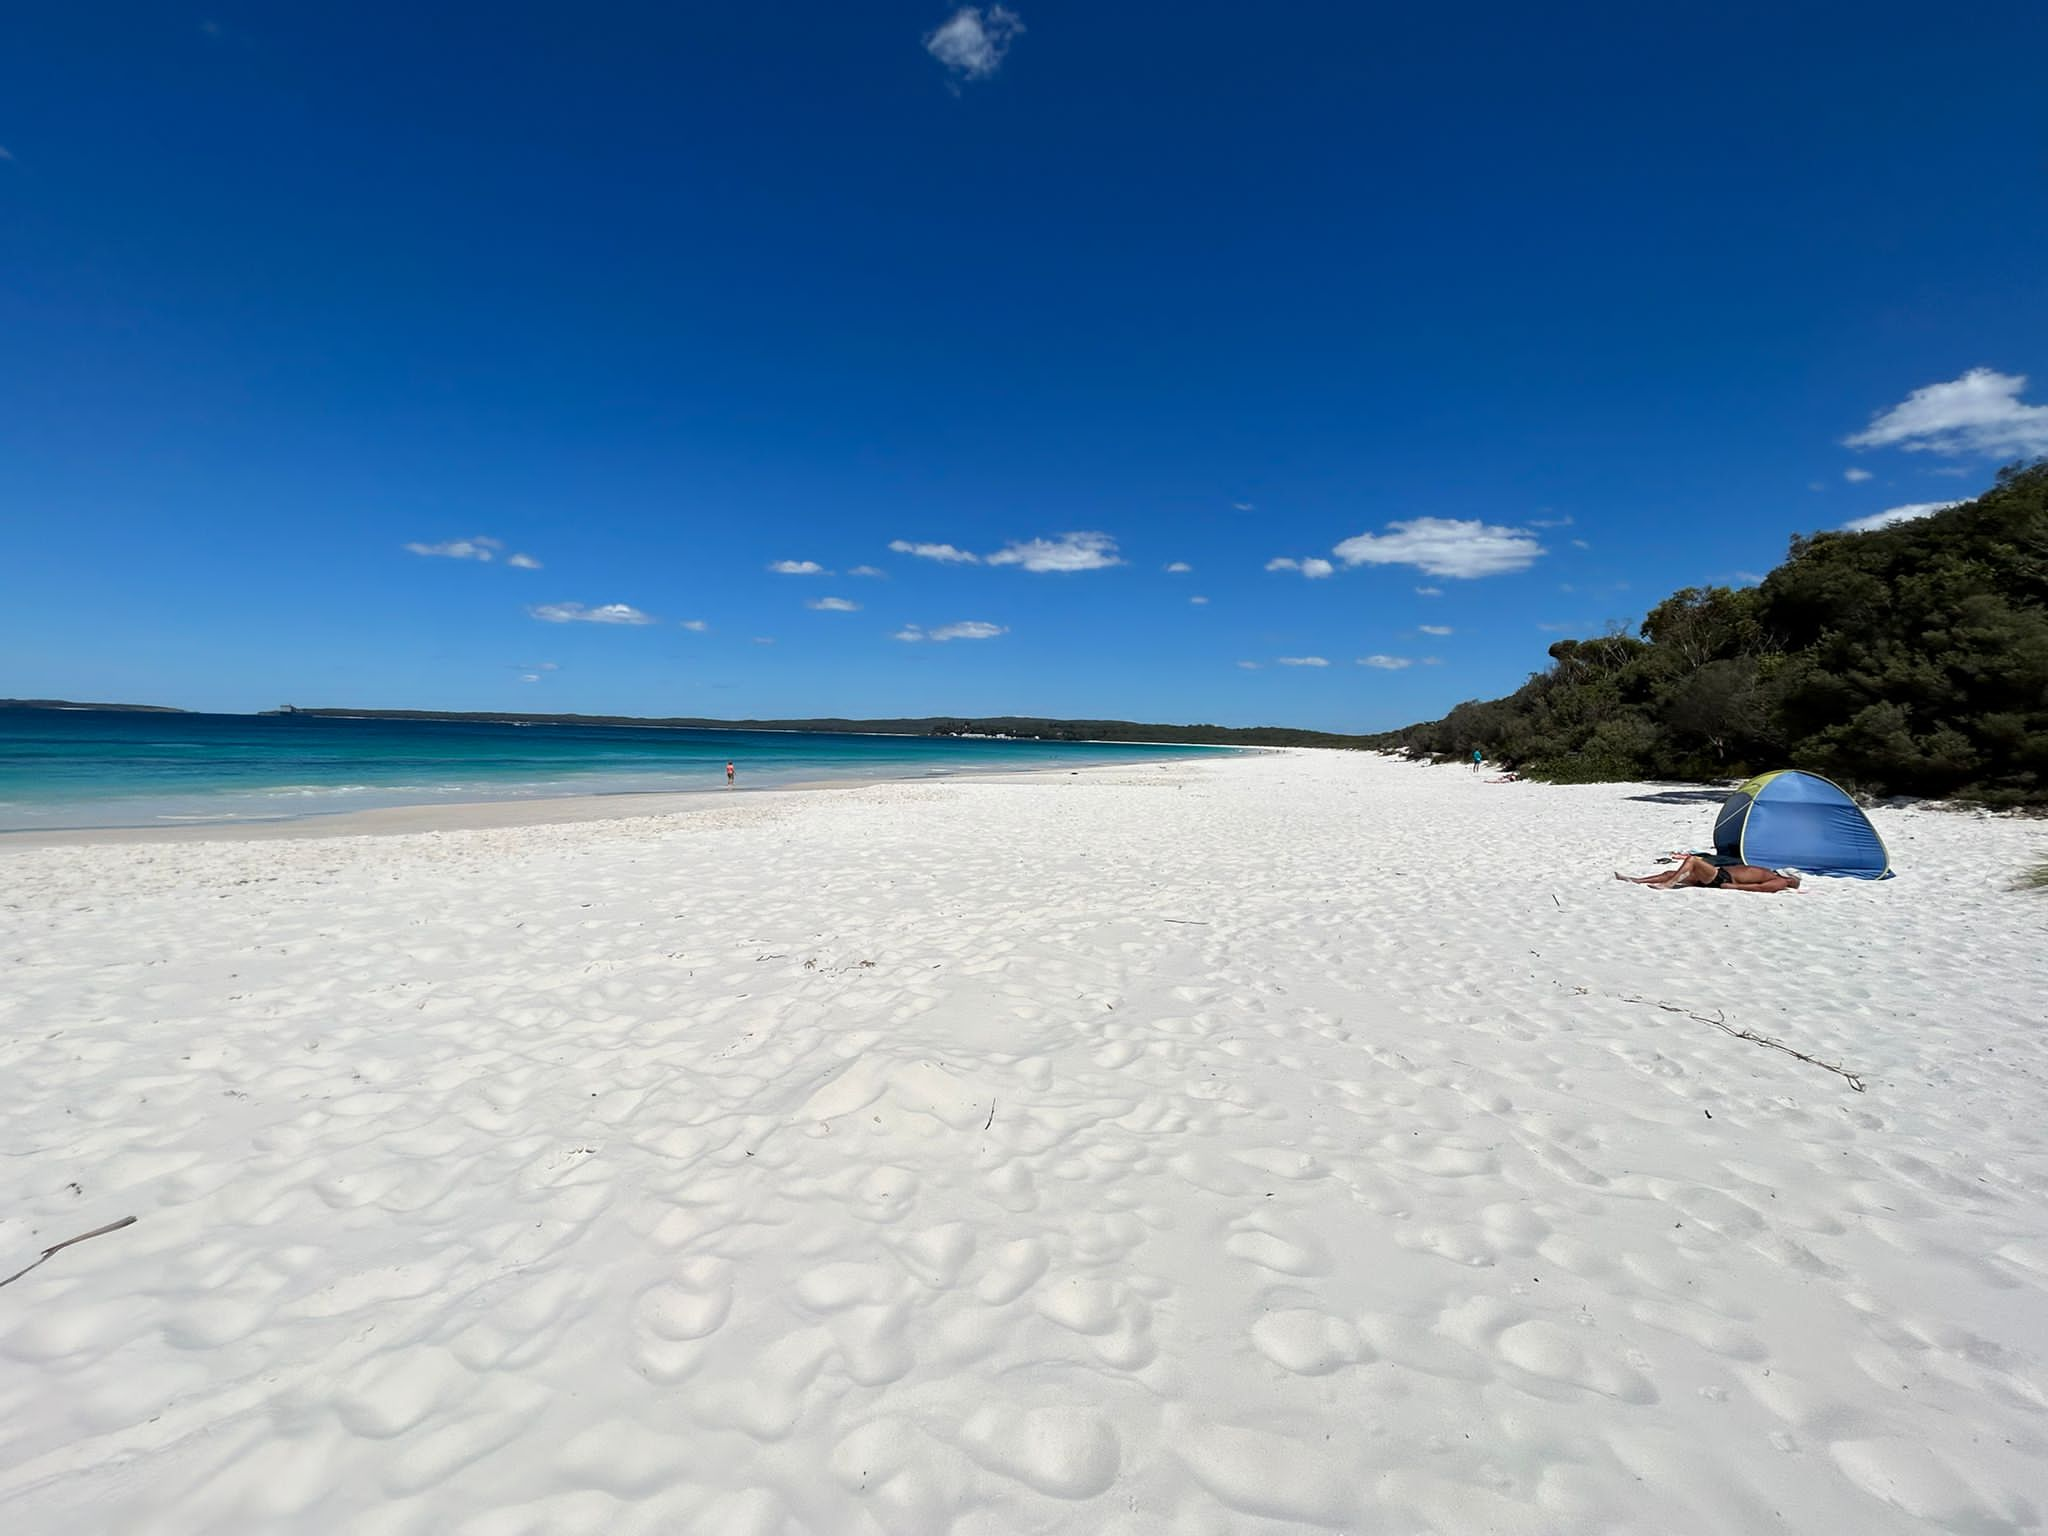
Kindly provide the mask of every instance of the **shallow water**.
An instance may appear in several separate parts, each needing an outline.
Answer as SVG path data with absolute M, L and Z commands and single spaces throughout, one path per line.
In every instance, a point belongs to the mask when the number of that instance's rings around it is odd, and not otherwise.
M 722 789 L 729 760 L 743 789 L 817 781 L 927 777 L 964 772 L 1153 760 L 1205 749 L 805 732 L 262 716 L 30 710 L 0 712 L 0 830 L 159 825 L 274 820 L 389 806 L 594 794 Z

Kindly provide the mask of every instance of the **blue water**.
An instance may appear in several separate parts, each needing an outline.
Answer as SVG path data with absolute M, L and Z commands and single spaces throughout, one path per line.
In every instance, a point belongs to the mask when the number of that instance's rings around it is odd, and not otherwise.
M 576 795 L 724 789 L 724 765 L 732 760 L 742 789 L 841 779 L 916 778 L 970 771 L 1157 761 L 1206 749 L 823 733 L 580 726 L 82 711 L 0 710 L 0 831 L 272 820 L 385 806 Z

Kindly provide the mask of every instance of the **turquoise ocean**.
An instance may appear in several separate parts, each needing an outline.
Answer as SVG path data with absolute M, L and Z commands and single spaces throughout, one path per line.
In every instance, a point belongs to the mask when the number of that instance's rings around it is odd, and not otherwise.
M 804 732 L 460 722 L 35 709 L 0 711 L 0 831 L 269 821 L 377 807 L 600 794 L 724 790 L 724 765 L 734 762 L 741 790 L 840 780 L 917 779 L 973 772 L 1166 761 L 1220 749 Z

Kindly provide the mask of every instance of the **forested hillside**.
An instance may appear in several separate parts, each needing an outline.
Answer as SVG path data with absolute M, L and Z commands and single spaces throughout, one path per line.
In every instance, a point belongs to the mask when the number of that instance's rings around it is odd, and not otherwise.
M 1995 804 L 2048 804 L 2048 462 L 2002 470 L 1994 488 L 1973 502 L 1875 531 L 1795 538 L 1788 559 L 1753 589 L 1691 588 L 1651 609 L 1638 632 L 1552 644 L 1552 664 L 1508 698 L 1463 703 L 1441 720 L 1389 733 L 1379 741 L 1422 755 L 1462 758 L 1475 747 L 1524 774 L 1558 780 L 1726 777 L 1789 765 L 1809 769 L 1866 793 L 1969 797 Z

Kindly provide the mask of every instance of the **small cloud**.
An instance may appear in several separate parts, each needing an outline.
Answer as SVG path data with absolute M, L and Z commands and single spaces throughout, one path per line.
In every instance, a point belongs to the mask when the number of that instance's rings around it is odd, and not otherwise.
M 1533 528 L 1544 529 L 1551 529 L 1572 526 L 1575 519 L 1569 514 L 1561 517 L 1551 518 L 1533 518 L 1528 520 L 1528 525 Z
M 805 575 L 828 574 L 823 566 L 814 561 L 784 559 L 772 563 L 767 567 L 771 572 L 788 575 Z
M 853 577 L 874 578 L 880 578 L 885 576 L 885 571 L 869 565 L 860 565 L 850 569 L 848 575 Z
M 971 5 L 960 7 L 953 16 L 923 39 L 925 50 L 957 77 L 967 80 L 985 79 L 997 71 L 1015 37 L 1026 31 L 1018 15 L 999 3 L 983 8 Z
M 1758 585 L 1764 578 L 1764 574 L 1750 571 L 1736 571 L 1732 573 L 1736 581 L 1744 585 Z
M 1432 586 L 1418 586 L 1413 589 L 1417 595 L 1427 597 L 1438 597 L 1442 595 L 1442 589 Z
M 1873 472 L 1859 467 L 1850 467 L 1843 471 L 1843 479 L 1852 484 L 1865 482 L 1874 478 Z
M 503 547 L 502 541 L 484 536 L 476 536 L 471 538 L 451 540 L 438 543 L 408 542 L 402 547 L 419 556 L 473 560 L 489 563 Z
M 1407 668 L 1413 664 L 1410 658 L 1380 654 L 1357 658 L 1357 665 L 1384 670 L 1399 670 Z
M 1857 532 L 1874 531 L 1901 523 L 1924 518 L 1964 503 L 1957 501 L 1943 501 L 1900 505 L 1844 524 L 1840 531 Z
M 1255 504 L 1248 502 L 1232 502 L 1233 509 L 1240 512 L 1250 512 L 1255 510 Z M 1250 665 L 1256 666 L 1258 664 L 1255 663 Z
M 536 673 L 528 673 L 522 675 L 520 679 L 521 683 L 538 683 L 541 679 L 540 675 Z
M 1014 542 L 986 558 L 989 565 L 1018 565 L 1031 572 L 1074 572 L 1104 569 L 1124 564 L 1114 538 L 1098 532 L 1063 533 L 1051 539 L 1043 538 Z
M 1583 538 L 1575 537 L 1569 541 L 1572 546 L 1581 550 L 1588 550 L 1592 547 L 1589 542 Z
M 680 627 L 688 631 L 699 633 L 707 631 L 709 627 L 708 622 L 701 619 L 680 620 Z
M 1308 579 L 1325 579 L 1334 573 L 1334 566 L 1327 560 L 1317 557 L 1310 557 L 1299 560 L 1289 557 L 1277 557 L 1268 561 L 1264 568 L 1269 572 L 1280 571 L 1298 571 Z
M 751 643 L 760 646 L 773 646 L 776 642 L 775 637 L 769 636 L 757 636 L 752 638 Z
M 1184 561 L 1176 561 L 1164 566 L 1165 572 L 1171 574 L 1184 574 L 1191 573 L 1193 568 L 1190 564 Z
M 1328 659 L 1319 656 L 1304 656 L 1300 657 L 1278 657 L 1279 664 L 1284 666 L 1322 668 L 1329 666 Z
M 16 158 L 12 152 L 4 146 L 0 146 L 0 162 L 13 162 Z
M 1207 605 L 1211 599 L 1204 595 L 1194 595 L 1189 598 L 1190 605 Z
M 1979 367 L 1953 380 L 1925 386 L 1891 409 L 1876 414 L 1867 428 L 1844 441 L 1852 448 L 1892 447 L 1952 456 L 2048 453 L 2048 406 L 2029 405 L 2018 399 L 2028 377 Z
M 889 548 L 894 552 L 943 563 L 979 563 L 979 557 L 973 553 L 948 543 L 917 542 L 899 539 L 891 542 Z
M 840 612 L 847 613 L 859 611 L 860 605 L 850 600 L 837 597 L 825 597 L 808 601 L 806 606 L 813 610 L 827 612 Z
M 1247 660 L 1241 660 L 1236 663 L 1237 667 L 1244 670 L 1261 670 L 1262 664 L 1258 662 Z
M 1583 630 L 1587 628 L 1586 624 L 1575 621 L 1571 622 L 1539 622 L 1536 626 L 1540 631 L 1552 633 L 1567 633 L 1577 630 Z
M 528 610 L 532 617 L 548 623 L 567 623 L 576 622 L 613 625 L 646 625 L 655 622 L 649 615 L 627 604 L 615 603 L 591 607 L 571 602 L 535 606 Z
M 522 552 L 513 554 L 506 559 L 506 564 L 512 568 L 530 570 L 537 570 L 543 568 L 542 563 L 530 555 Z
M 994 638 L 1008 632 L 1006 627 L 983 621 L 961 621 L 927 630 L 916 624 L 908 624 L 894 635 L 895 639 L 906 642 L 930 642 L 943 643 L 955 640 L 984 640 Z
M 1361 534 L 1338 544 L 1333 551 L 1347 566 L 1396 564 L 1413 566 L 1432 576 L 1466 579 L 1523 571 L 1546 551 L 1526 530 L 1467 520 L 1424 517 L 1390 523 L 1383 534 Z
M 1454 632 L 1452 627 L 1439 625 L 1422 625 L 1418 627 L 1420 633 L 1437 637 L 1451 636 Z
M 1442 658 L 1434 656 L 1428 656 L 1421 659 L 1421 664 L 1425 666 L 1438 666 L 1443 664 Z

